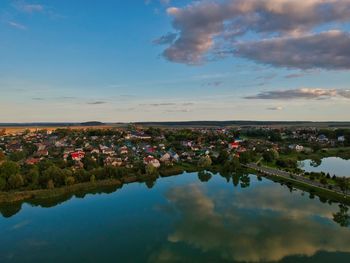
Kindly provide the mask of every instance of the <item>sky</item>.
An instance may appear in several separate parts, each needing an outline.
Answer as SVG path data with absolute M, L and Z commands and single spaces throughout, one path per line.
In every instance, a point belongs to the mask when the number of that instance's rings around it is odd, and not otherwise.
M 0 122 L 78 122 L 95 120 L 106 122 L 214 120 L 277 120 L 350 121 L 350 0 L 213 0 L 209 1 L 173 0 L 92 1 L 78 0 L 28 0 L 24 1 L 0 0 Z

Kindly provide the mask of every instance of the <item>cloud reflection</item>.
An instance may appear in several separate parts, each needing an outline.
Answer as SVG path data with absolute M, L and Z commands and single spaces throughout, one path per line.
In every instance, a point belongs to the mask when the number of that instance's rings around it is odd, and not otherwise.
M 216 193 L 208 193 L 200 185 L 190 185 L 185 187 L 175 187 L 168 192 L 167 197 L 170 203 L 180 216 L 172 233 L 168 237 L 168 241 L 172 244 L 185 244 L 204 253 L 209 252 L 219 254 L 222 260 L 246 262 L 279 261 L 288 256 L 311 256 L 320 251 L 333 252 L 350 252 L 350 228 L 341 228 L 332 222 L 331 217 L 336 208 L 291 194 L 272 185 L 265 185 L 248 189 L 243 192 L 239 191 L 234 192 L 222 190 Z M 167 256 L 177 255 L 166 247 Z M 165 260 L 158 256 L 159 261 L 170 261 L 168 256 Z

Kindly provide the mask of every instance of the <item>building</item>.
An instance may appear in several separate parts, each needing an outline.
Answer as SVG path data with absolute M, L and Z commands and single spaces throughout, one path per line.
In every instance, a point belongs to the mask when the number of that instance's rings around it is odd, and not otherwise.
M 152 156 L 148 156 L 144 158 L 143 161 L 145 165 L 149 165 L 149 164 L 155 167 L 155 168 L 159 168 L 160 167 L 160 163 L 159 160 L 158 160 Z
M 345 140 L 345 136 L 339 136 L 338 138 L 338 142 L 342 143 L 345 142 L 346 138 Z
M 70 154 L 72 158 L 74 161 L 78 161 L 82 160 L 85 156 L 85 153 L 82 151 L 75 151 L 77 152 L 73 152 Z

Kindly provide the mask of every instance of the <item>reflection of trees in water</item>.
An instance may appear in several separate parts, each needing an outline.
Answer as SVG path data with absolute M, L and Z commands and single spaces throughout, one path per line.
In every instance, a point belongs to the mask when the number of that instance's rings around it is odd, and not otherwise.
M 245 171 L 240 171 L 238 172 L 220 172 L 220 175 L 226 179 L 228 183 L 231 179 L 234 186 L 235 187 L 237 187 L 239 184 L 241 188 L 246 188 L 250 186 L 250 178 L 249 174 L 244 172 Z
M 16 214 L 21 210 L 22 205 L 21 201 L 20 203 L 10 204 L 11 205 L 7 204 L 0 205 L 0 212 L 3 217 L 8 218 Z
M 322 161 L 322 159 L 318 158 L 314 158 L 316 159 L 312 159 L 310 162 L 310 165 L 313 167 L 317 167 L 321 165 Z
M 348 227 L 350 224 L 350 216 L 348 212 L 349 208 L 345 205 L 344 204 L 340 204 L 339 206 L 339 210 L 338 212 L 333 214 L 333 218 L 334 222 L 338 223 L 340 226 L 344 227 Z
M 122 186 L 118 186 L 112 185 L 114 186 L 102 186 L 92 190 L 91 189 L 87 190 L 83 190 L 77 191 L 73 193 L 68 193 L 60 195 L 55 197 L 51 197 L 39 199 L 35 199 L 8 204 L 0 204 L 0 214 L 4 217 L 10 217 L 20 212 L 23 203 L 27 203 L 33 206 L 37 206 L 47 208 L 56 206 L 69 200 L 73 197 L 80 198 L 84 198 L 88 194 L 99 194 L 103 193 L 108 194 L 114 192 Z
M 212 178 L 212 174 L 209 172 L 205 171 L 201 171 L 199 172 L 198 173 L 198 179 L 202 182 L 207 182 Z
M 156 183 L 156 179 L 152 179 L 145 181 L 145 183 L 148 189 L 152 189 L 155 185 Z

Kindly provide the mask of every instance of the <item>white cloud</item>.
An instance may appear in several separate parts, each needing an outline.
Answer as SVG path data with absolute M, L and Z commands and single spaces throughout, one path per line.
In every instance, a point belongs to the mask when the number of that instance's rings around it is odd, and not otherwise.
M 309 88 L 302 88 L 300 89 L 279 90 L 271 91 L 266 91 L 250 96 L 246 96 L 245 99 L 253 99 L 274 100 L 284 100 L 307 99 L 327 99 L 337 97 L 350 98 L 350 90 L 331 89 Z
M 291 66 L 304 69 L 303 61 L 307 61 L 309 67 L 315 67 L 311 62 L 319 63 L 315 56 L 322 55 L 316 52 L 325 52 L 325 56 L 321 56 L 319 68 L 334 69 L 350 69 L 350 64 L 344 60 L 350 61 L 348 46 L 350 41 L 347 32 L 324 32 L 316 35 L 314 30 L 323 25 L 350 23 L 350 0 L 307 0 L 303 1 L 287 0 L 227 0 L 217 1 L 203 1 L 195 2 L 184 7 L 168 7 L 167 12 L 173 19 L 172 26 L 179 36 L 163 51 L 163 56 L 170 61 L 188 64 L 199 64 L 213 57 L 218 57 L 230 55 L 239 55 L 276 66 Z M 286 61 L 286 56 L 283 57 L 284 61 L 272 61 L 268 59 L 260 61 L 260 57 L 252 56 L 246 51 L 249 47 L 256 48 L 264 44 L 269 44 L 275 47 L 280 43 L 278 53 L 286 50 L 293 43 L 298 43 L 298 47 L 294 48 L 295 56 L 292 65 Z M 237 44 L 248 32 L 255 34 L 257 39 L 267 38 L 267 42 L 258 41 L 254 42 Z M 268 58 L 274 56 L 274 50 L 264 49 Z M 326 64 L 326 58 L 334 54 L 338 55 Z M 306 57 L 297 64 L 298 56 L 302 55 Z M 306 51 L 297 48 L 303 48 L 302 42 L 306 42 Z M 315 50 L 310 48 L 311 43 L 315 44 Z M 248 47 L 243 49 L 247 43 Z
M 15 29 L 25 30 L 28 28 L 24 25 L 17 22 L 11 21 L 9 21 L 8 24 L 9 25 L 12 27 L 17 28 Z
M 284 109 L 282 106 L 277 106 L 275 107 L 268 107 L 267 110 L 276 111 L 280 111 Z
M 44 7 L 43 5 L 37 4 L 30 4 L 22 2 L 16 2 L 15 4 L 15 8 L 20 11 L 26 13 L 32 13 L 39 12 L 43 12 L 45 8 Z

